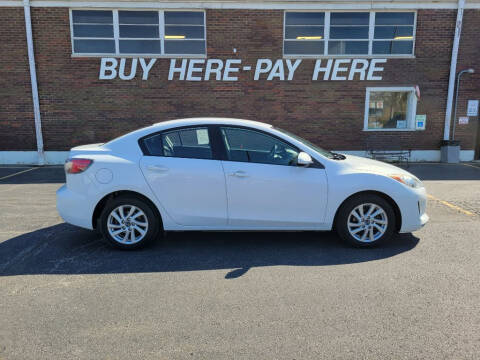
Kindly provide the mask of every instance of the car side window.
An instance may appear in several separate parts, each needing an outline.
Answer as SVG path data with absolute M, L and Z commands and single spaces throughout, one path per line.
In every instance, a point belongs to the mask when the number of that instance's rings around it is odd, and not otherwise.
M 212 151 L 207 127 L 198 127 L 196 128 L 186 128 L 164 132 L 144 139 L 143 143 L 149 155 L 156 156 L 177 157 L 182 158 L 205 159 L 212 159 Z
M 284 165 L 294 165 L 299 152 L 297 149 L 277 138 L 258 131 L 240 128 L 221 127 L 221 134 L 226 151 L 228 160 L 233 161 L 247 162 L 267 164 Z

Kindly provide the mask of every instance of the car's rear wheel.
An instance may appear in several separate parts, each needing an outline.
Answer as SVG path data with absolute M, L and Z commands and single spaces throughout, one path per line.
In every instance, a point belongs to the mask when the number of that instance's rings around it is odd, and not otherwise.
M 394 232 L 396 220 L 394 211 L 390 203 L 380 196 L 373 194 L 361 194 L 348 199 L 341 207 L 337 215 L 335 227 L 340 237 L 348 243 L 358 247 L 369 247 L 374 246 L 390 238 Z
M 150 204 L 143 200 L 132 196 L 120 196 L 108 201 L 100 217 L 100 229 L 105 240 L 110 244 L 118 248 L 125 249 L 136 249 L 144 246 L 158 236 L 160 226 L 160 222 Z

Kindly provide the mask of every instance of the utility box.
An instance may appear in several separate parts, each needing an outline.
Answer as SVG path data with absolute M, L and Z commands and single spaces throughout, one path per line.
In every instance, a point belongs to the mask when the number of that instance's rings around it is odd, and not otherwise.
M 441 146 L 441 162 L 450 163 L 459 163 L 460 159 L 460 142 L 456 140 L 443 140 Z

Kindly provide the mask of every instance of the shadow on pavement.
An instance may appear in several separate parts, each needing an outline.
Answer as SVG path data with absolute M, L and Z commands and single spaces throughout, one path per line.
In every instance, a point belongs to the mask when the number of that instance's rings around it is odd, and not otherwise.
M 18 236 L 0 243 L 0 276 L 46 274 L 99 274 L 188 271 L 221 269 L 230 270 L 224 277 L 228 279 L 240 277 L 253 267 L 282 265 L 295 266 L 322 266 L 357 263 L 387 258 L 413 249 L 420 240 L 411 234 L 398 235 L 380 247 L 369 249 L 356 249 L 343 244 L 333 232 L 320 233 L 316 232 L 248 232 L 244 233 L 196 232 L 171 233 L 164 239 L 158 241 L 147 248 L 136 251 L 123 251 L 114 249 L 104 244 L 96 232 L 85 230 L 63 223 Z
M 9 176 L 5 179 L 0 180 L 0 184 L 35 184 L 58 183 L 65 183 L 65 175 L 63 166 L 46 166 L 44 167 L 40 167 L 28 168 L 22 168 L 0 167 L 0 178 L 7 176 Z M 21 172 L 28 169 L 29 171 Z
M 480 167 L 471 166 L 462 164 L 453 164 L 431 163 L 432 164 L 420 163 L 418 164 L 412 163 L 407 167 L 403 166 L 401 167 L 417 176 L 421 180 L 433 181 L 438 180 L 480 180 Z

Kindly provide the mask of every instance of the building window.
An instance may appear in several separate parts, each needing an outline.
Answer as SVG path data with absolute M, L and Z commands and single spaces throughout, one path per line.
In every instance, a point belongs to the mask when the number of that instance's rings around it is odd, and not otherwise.
M 414 24 L 414 13 L 407 13 L 403 12 L 399 13 L 393 12 L 381 13 L 379 12 L 375 14 L 375 23 L 373 47 L 373 54 L 412 54 L 413 50 Z
M 415 125 L 416 105 L 417 101 L 415 93 L 415 88 L 411 87 L 389 87 L 385 88 L 367 88 L 366 97 L 365 111 L 364 130 L 415 130 Z
M 204 14 L 203 12 L 181 12 L 165 11 L 165 54 L 205 54 L 205 37 Z
M 305 12 L 289 11 L 285 13 L 284 26 L 284 55 L 293 57 L 298 56 L 306 56 L 319 57 L 323 56 L 340 57 L 345 57 L 353 55 L 360 55 L 373 56 L 378 55 L 395 57 L 396 56 L 412 56 L 414 51 L 415 25 L 416 12 Z
M 119 54 L 161 54 L 161 45 L 159 25 L 159 13 L 156 11 L 118 11 L 119 35 Z
M 345 13 L 330 13 L 330 28 L 328 46 L 328 54 L 333 55 L 368 54 L 369 24 L 369 13 L 361 12 L 349 12 Z
M 285 33 L 284 50 L 285 54 L 314 55 L 320 55 L 324 53 L 324 20 L 325 14 L 317 12 L 303 13 L 305 12 L 287 12 L 285 15 Z
M 73 35 L 73 53 L 91 53 L 106 54 L 115 53 L 115 44 L 114 35 L 113 16 L 112 11 L 94 10 L 96 11 L 81 11 L 73 10 L 71 16 Z
M 184 56 L 206 55 L 205 22 L 205 13 L 201 11 L 138 11 L 116 10 L 71 10 L 71 21 L 72 47 L 74 55 L 91 56 L 116 55 Z

